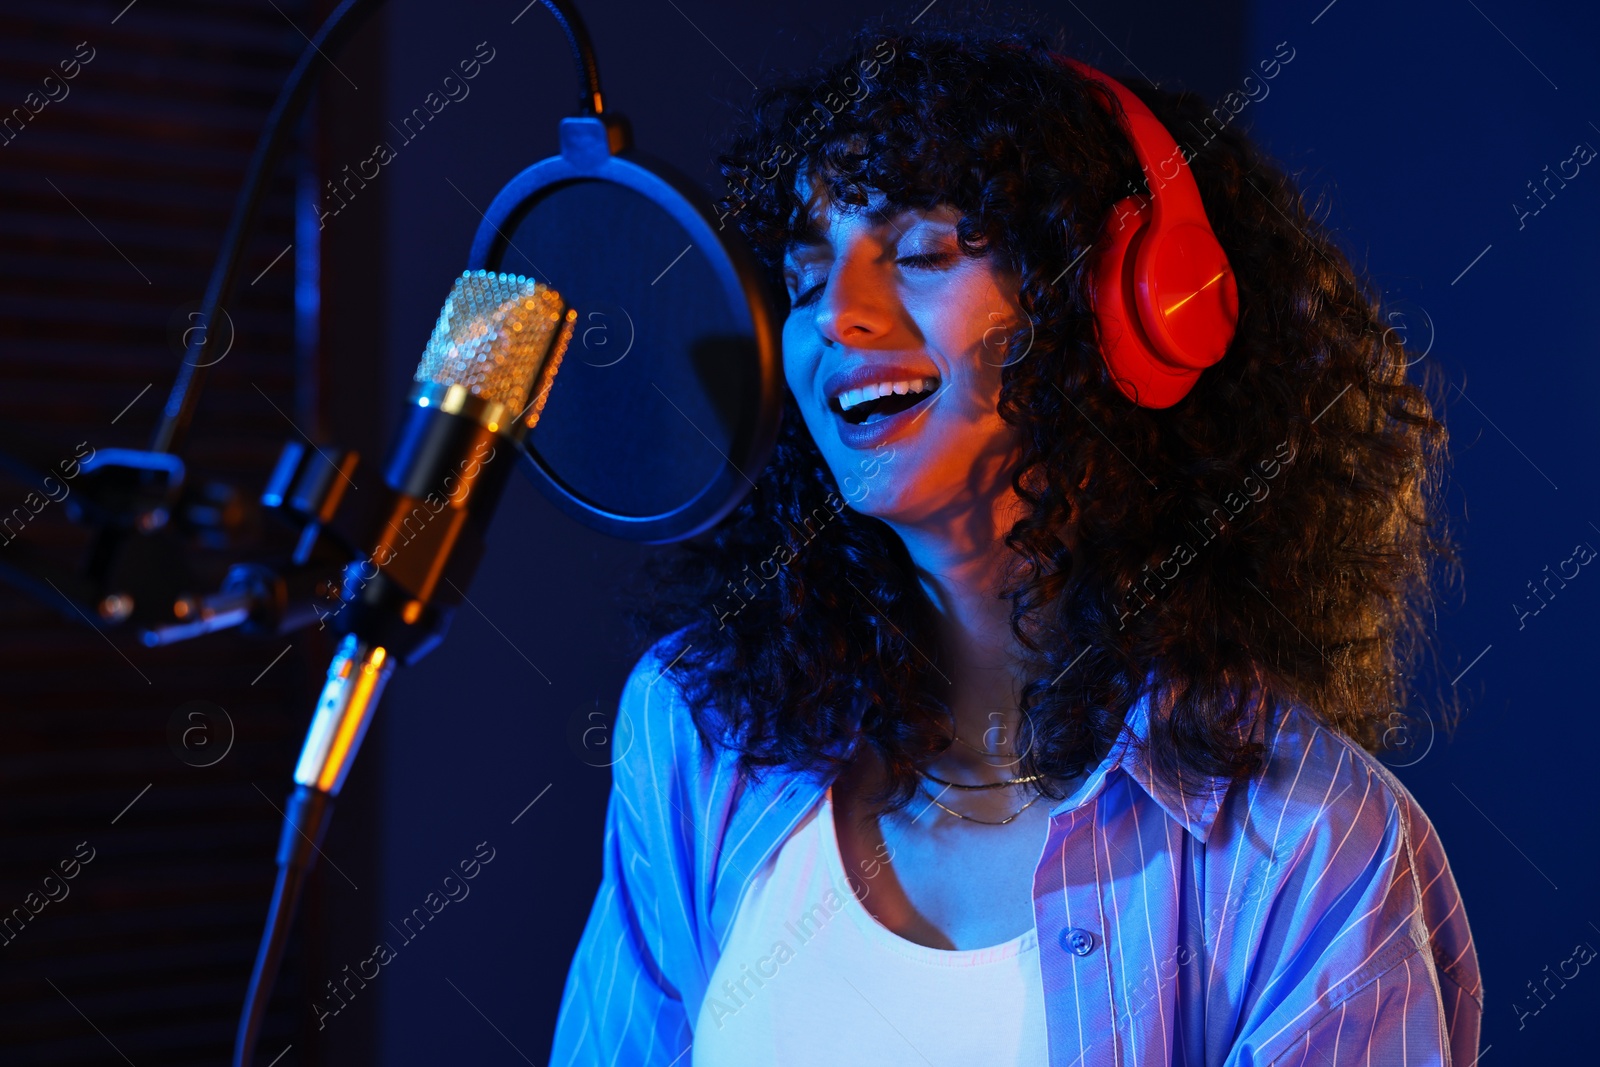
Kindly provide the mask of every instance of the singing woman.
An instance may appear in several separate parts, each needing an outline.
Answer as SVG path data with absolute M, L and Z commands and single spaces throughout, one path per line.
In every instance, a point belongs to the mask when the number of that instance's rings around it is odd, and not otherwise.
M 730 193 L 718 204 L 789 298 L 782 336 L 786 424 L 770 463 L 734 514 L 651 570 L 640 657 L 623 691 L 601 884 L 566 982 L 551 1064 L 1237 1065 L 1461 1064 L 1476 1059 L 1482 994 L 1468 921 L 1438 835 L 1412 796 L 1376 757 L 1408 702 L 1426 613 L 1450 551 L 1437 500 L 1445 431 L 1375 296 L 1281 171 L 1201 98 L 1078 66 L 1033 31 L 864 32 L 845 59 L 765 91 L 720 160 Z M 1126 346 L 1163 329 L 1215 352 L 1141 364 Z M 1155 268 L 1138 260 L 1153 220 L 1197 216 Z M 1133 322 L 1140 270 L 1169 272 L 1150 292 L 1165 325 Z

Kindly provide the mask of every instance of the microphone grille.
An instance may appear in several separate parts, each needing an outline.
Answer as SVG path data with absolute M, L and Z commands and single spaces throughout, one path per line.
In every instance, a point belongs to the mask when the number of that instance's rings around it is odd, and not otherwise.
M 465 272 L 456 279 L 420 361 L 414 381 L 445 386 L 459 385 L 484 401 L 499 403 L 522 412 L 536 386 L 535 406 L 540 411 L 573 330 L 576 315 L 553 288 L 523 276 L 478 270 Z M 527 413 L 529 426 L 538 418 L 537 410 Z

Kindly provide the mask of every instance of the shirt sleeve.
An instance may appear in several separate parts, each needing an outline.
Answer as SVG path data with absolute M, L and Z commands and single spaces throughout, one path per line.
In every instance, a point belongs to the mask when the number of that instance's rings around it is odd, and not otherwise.
M 683 943 L 672 922 L 688 912 L 681 908 L 682 886 L 674 880 L 679 868 L 669 835 L 673 761 L 659 721 L 670 713 L 670 685 L 660 679 L 659 660 L 647 653 L 629 676 L 620 704 L 614 743 L 625 748 L 614 765 L 604 833 L 602 879 L 569 971 L 557 1020 L 550 1067 L 589 1065 L 685 1065 L 682 1057 L 691 1043 L 691 1028 L 682 998 L 671 976 L 674 945 Z
M 1355 1067 L 1425 1067 L 1430 1064 L 1469 1067 L 1475 1058 L 1480 1004 L 1474 997 L 1459 997 L 1463 962 L 1474 968 L 1464 916 L 1444 904 L 1448 896 L 1460 904 L 1453 879 L 1425 816 L 1393 778 L 1375 769 L 1369 778 L 1370 797 L 1351 813 L 1332 808 L 1316 836 L 1317 842 L 1337 841 L 1340 847 L 1327 851 L 1312 842 L 1293 891 L 1282 903 L 1291 918 L 1285 936 L 1262 935 L 1278 949 L 1250 981 L 1258 997 L 1226 1062 L 1229 1067 Z
M 1273 1067 L 1295 1067 L 1325 1064 L 1335 1067 L 1372 1064 L 1376 1067 L 1422 1067 L 1451 1064 L 1438 981 L 1426 953 L 1414 951 L 1321 1015 L 1295 1037 L 1287 1049 L 1270 1061 Z

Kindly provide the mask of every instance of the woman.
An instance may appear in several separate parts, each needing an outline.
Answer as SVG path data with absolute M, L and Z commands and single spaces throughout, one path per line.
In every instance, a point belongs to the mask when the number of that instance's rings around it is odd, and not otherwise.
M 1410 794 L 1372 755 L 1403 699 L 1436 559 L 1448 558 L 1432 488 L 1445 434 L 1367 291 L 1286 178 L 1194 96 L 1126 83 L 1181 146 L 1181 160 L 1141 161 L 1125 130 L 1136 102 L 1030 35 L 930 32 L 862 36 L 848 60 L 766 93 L 721 162 L 731 193 L 721 204 L 785 288 L 786 427 L 770 464 L 734 515 L 651 576 L 650 647 L 625 687 L 602 884 L 569 975 L 551 1063 L 1227 1064 L 1472 1063 L 1482 997 L 1468 924 L 1440 842 Z M 1228 265 L 1193 293 L 1226 328 L 1215 365 L 1158 382 L 1117 363 L 1116 324 L 1104 319 L 1107 247 L 1190 174 Z

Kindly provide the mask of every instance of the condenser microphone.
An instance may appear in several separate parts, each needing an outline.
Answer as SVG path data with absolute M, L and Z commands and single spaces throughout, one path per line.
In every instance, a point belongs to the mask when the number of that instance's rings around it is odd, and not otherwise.
M 439 643 L 481 557 L 486 528 L 528 433 L 539 423 L 578 315 L 552 287 L 521 275 L 469 269 L 456 280 L 417 367 L 400 426 L 385 463 L 384 480 L 394 497 L 378 524 L 370 552 L 346 566 L 339 601 L 318 613 L 321 625 L 383 647 L 406 664 L 414 663 Z
M 414 663 L 441 641 L 482 554 L 484 533 L 527 434 L 538 422 L 573 331 L 576 314 L 553 288 L 519 275 L 470 269 L 456 280 L 415 373 L 404 416 L 385 464 L 384 481 L 391 494 L 368 553 L 345 568 L 339 597 L 316 611 L 323 624 L 344 635 L 329 669 L 297 766 L 277 855 L 277 882 L 237 1037 L 234 1064 L 249 1063 L 304 880 L 329 823 L 332 809 L 396 662 Z

